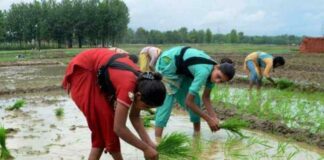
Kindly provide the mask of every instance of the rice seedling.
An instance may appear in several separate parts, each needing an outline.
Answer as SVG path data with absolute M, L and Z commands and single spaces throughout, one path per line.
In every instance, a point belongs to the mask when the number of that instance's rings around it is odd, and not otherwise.
M 242 128 L 245 128 L 249 126 L 249 123 L 245 121 L 243 121 L 237 118 L 232 118 L 228 119 L 219 125 L 219 128 L 224 129 L 230 131 L 235 134 L 239 135 L 241 138 L 245 138 L 247 137 L 243 135 L 241 131 Z
M 186 135 L 183 133 L 175 132 L 164 136 L 157 147 L 157 151 L 159 152 L 160 158 L 167 159 L 182 159 L 184 160 L 189 159 L 193 159 L 197 158 L 193 155 L 191 148 L 190 138 Z
M 234 136 L 229 136 L 229 138 L 225 141 L 224 146 L 225 150 L 224 151 L 225 157 L 237 158 L 242 159 L 246 158 L 249 155 L 246 155 L 243 151 L 245 147 L 242 147 L 241 139 Z
M 224 86 L 218 86 L 213 92 L 214 96 L 214 101 L 218 103 L 220 102 L 226 109 L 226 106 L 235 107 L 238 114 L 242 113 L 247 114 L 254 115 L 261 119 L 272 121 L 278 121 L 282 122 L 286 125 L 291 128 L 301 128 L 310 130 L 310 132 L 315 133 L 320 133 L 324 132 L 324 130 L 320 123 L 324 121 L 324 115 L 322 109 L 324 104 L 323 93 L 319 93 L 309 94 L 302 92 L 295 92 L 287 90 L 269 89 L 264 88 L 261 92 L 256 92 L 256 90 L 253 90 L 250 92 L 246 90 L 238 88 L 230 88 L 231 91 L 229 96 L 237 98 L 227 98 L 223 95 L 229 91 L 226 85 Z
M 0 158 L 1 160 L 5 160 L 13 158 L 10 153 L 6 146 L 6 130 L 1 124 L 0 129 L 0 143 L 1 151 Z
M 8 107 L 5 109 L 11 111 L 14 110 L 18 110 L 22 108 L 26 103 L 26 101 L 22 99 L 18 100 L 14 103 L 14 105 Z
M 56 117 L 60 118 L 61 117 L 64 115 L 64 108 L 60 107 L 60 108 L 55 109 L 55 113 Z
M 279 142 L 277 146 L 277 154 L 279 155 L 283 155 L 286 151 L 288 144 L 289 143 L 283 142 Z
M 266 148 L 268 149 L 272 148 L 274 148 L 267 143 L 269 143 L 268 141 L 259 139 L 255 137 L 251 137 L 253 138 L 249 138 L 247 144 L 246 148 L 247 146 L 247 148 L 251 146 L 256 144 L 261 145 Z
M 293 152 L 289 153 L 287 157 L 286 156 L 287 160 L 289 160 L 293 159 L 293 157 L 294 157 L 301 151 L 297 148 L 294 149 L 297 149 Z

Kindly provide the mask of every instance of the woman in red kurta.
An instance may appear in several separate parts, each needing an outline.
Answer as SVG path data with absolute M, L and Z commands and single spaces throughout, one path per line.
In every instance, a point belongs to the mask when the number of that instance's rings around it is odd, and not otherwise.
M 141 73 L 138 77 L 132 71 L 108 67 L 105 72 L 109 75 L 110 82 L 113 85 L 115 101 L 111 104 L 107 99 L 107 94 L 99 86 L 97 76 L 98 70 L 107 63 L 110 58 L 117 54 L 113 51 L 106 49 L 90 49 L 79 54 L 71 60 L 67 68 L 63 83 L 63 88 L 69 92 L 71 97 L 78 107 L 86 117 L 88 125 L 91 131 L 92 148 L 88 159 L 99 159 L 104 149 L 110 153 L 114 159 L 122 159 L 120 149 L 119 136 L 127 142 L 143 151 L 145 157 L 153 159 L 157 158 L 156 146 L 149 137 L 139 116 L 140 110 L 158 106 L 163 103 L 165 96 L 165 87 L 161 81 L 162 77 L 160 74 L 151 72 Z M 130 66 L 134 71 L 139 71 L 139 68 L 130 60 L 128 55 L 114 60 Z M 129 110 L 130 110 L 129 116 L 132 123 L 139 135 L 141 139 L 138 139 L 126 126 L 126 122 Z

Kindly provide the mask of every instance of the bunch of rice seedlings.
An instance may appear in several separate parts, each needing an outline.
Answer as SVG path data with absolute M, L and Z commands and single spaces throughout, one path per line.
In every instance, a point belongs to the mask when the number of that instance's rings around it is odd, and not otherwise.
M 6 129 L 2 126 L 0 126 L 0 144 L 1 150 L 0 159 L 3 160 L 11 159 L 12 157 L 9 151 L 6 146 Z
M 55 109 L 55 115 L 58 117 L 62 117 L 64 114 L 64 108 L 60 107 L 60 108 Z
M 295 83 L 294 85 L 294 82 L 291 81 L 286 79 L 281 79 L 276 82 L 277 84 L 277 88 L 282 89 L 286 89 L 294 87 Z
M 247 136 L 244 136 L 240 130 L 240 129 L 245 128 L 249 126 L 249 123 L 245 121 L 243 121 L 237 118 L 230 118 L 228 119 L 219 125 L 220 130 L 221 129 L 223 129 L 233 132 L 235 134 L 239 135 L 240 137 L 244 138 Z
M 5 109 L 11 111 L 14 110 L 18 110 L 23 107 L 26 103 L 26 101 L 22 99 L 18 100 L 17 100 L 14 105 L 13 105 L 9 107 Z
M 183 133 L 175 132 L 164 136 L 157 147 L 157 151 L 158 151 L 161 158 L 166 159 L 180 159 L 184 160 L 189 159 L 195 159 L 196 157 L 194 156 L 192 151 L 191 148 L 190 138 L 186 135 Z
M 147 128 L 152 127 L 151 120 L 154 120 L 154 116 L 145 115 L 143 118 L 143 123 L 145 128 Z

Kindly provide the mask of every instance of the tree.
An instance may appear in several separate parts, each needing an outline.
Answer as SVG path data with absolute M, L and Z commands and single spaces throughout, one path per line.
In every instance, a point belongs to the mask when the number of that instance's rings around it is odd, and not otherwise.
M 5 37 L 5 15 L 0 9 L 0 42 L 3 41 L 4 41 Z
M 74 32 L 76 36 L 78 43 L 78 47 L 81 48 L 85 37 L 85 31 L 87 24 L 86 14 L 85 9 L 85 2 L 84 4 L 82 0 L 74 0 L 73 3 L 73 16 L 75 20 L 74 28 Z
M 61 26 L 64 32 L 63 33 L 64 38 L 67 40 L 67 44 L 68 48 L 72 48 L 73 40 L 74 25 L 76 24 L 76 15 L 73 15 L 73 10 L 72 1 L 70 0 L 62 0 L 62 1 L 59 5 L 59 7 L 61 11 L 61 16 L 59 17 L 60 19 Z
M 98 7 L 99 3 L 98 0 L 89 0 L 85 2 L 85 5 L 84 10 L 86 17 L 85 15 L 86 26 L 85 31 L 84 29 L 85 34 L 89 40 L 91 46 L 99 44 L 97 42 L 98 37 L 99 39 L 100 22 L 99 11 Z
M 232 43 L 237 43 L 238 39 L 237 33 L 235 29 L 232 29 L 229 35 L 229 42 Z
M 108 7 L 109 13 L 109 20 L 107 21 L 108 29 L 108 36 L 112 45 L 115 46 L 116 42 L 121 40 L 124 35 L 126 34 L 127 30 L 127 26 L 129 22 L 129 16 L 128 9 L 126 5 L 123 1 L 119 0 L 109 0 L 109 9 Z
M 188 42 L 188 29 L 185 27 L 181 27 L 178 32 L 179 32 L 180 39 L 181 39 L 180 43 L 184 43 Z
M 213 39 L 213 36 L 211 30 L 209 28 L 206 30 L 206 34 L 205 38 L 206 36 L 206 41 L 207 43 L 211 43 Z
M 241 43 L 243 42 L 244 37 L 244 33 L 243 32 L 239 32 L 238 35 L 238 42 Z
M 143 28 L 141 27 L 137 29 L 135 33 L 136 44 L 137 43 L 148 43 L 148 32 Z

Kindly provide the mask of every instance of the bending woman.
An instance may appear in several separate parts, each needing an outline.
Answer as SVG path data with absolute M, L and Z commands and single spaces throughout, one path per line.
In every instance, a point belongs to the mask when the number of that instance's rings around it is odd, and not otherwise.
M 120 146 L 119 137 L 128 143 L 143 151 L 146 158 L 155 159 L 159 158 L 156 150 L 156 146 L 150 138 L 144 128 L 143 123 L 140 118 L 140 110 L 158 106 L 162 104 L 165 97 L 166 89 L 161 81 L 162 77 L 160 74 L 150 72 L 140 73 L 138 67 L 129 59 L 127 54 L 118 54 L 107 49 L 90 49 L 79 54 L 72 59 L 67 68 L 63 82 L 63 86 L 69 93 L 75 103 L 85 116 L 89 127 L 91 131 L 92 148 L 89 157 L 90 160 L 95 160 L 100 159 L 103 150 L 108 151 L 115 160 L 123 159 L 120 150 Z M 139 135 L 140 139 L 135 136 L 126 125 L 126 120 L 130 111 L 129 117 L 132 124 Z
M 191 122 L 193 123 L 195 135 L 200 132 L 200 117 L 206 120 L 211 130 L 216 132 L 218 129 L 218 119 L 216 113 L 214 112 L 210 97 L 210 93 L 215 83 L 220 83 L 228 81 L 232 79 L 235 73 L 233 65 L 228 63 L 218 64 L 209 56 L 204 52 L 193 48 L 185 47 L 175 47 L 165 51 L 164 51 L 157 61 L 156 67 L 156 71 L 163 75 L 163 82 L 167 89 L 167 94 L 165 99 L 163 105 L 157 108 L 155 119 L 155 135 L 158 140 L 162 135 L 163 130 L 169 119 L 175 99 L 182 107 L 185 107 L 189 113 Z M 202 97 L 203 103 L 207 110 L 207 112 L 202 112 L 199 94 L 200 89 L 205 86 Z

